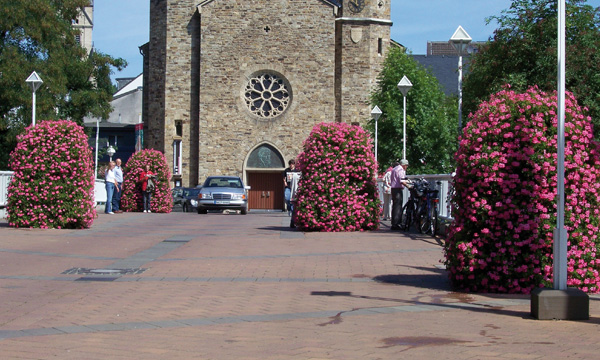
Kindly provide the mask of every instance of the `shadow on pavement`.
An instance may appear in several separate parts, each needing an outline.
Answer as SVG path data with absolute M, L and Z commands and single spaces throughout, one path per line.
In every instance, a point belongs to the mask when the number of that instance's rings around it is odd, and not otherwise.
M 402 285 L 438 290 L 451 291 L 452 289 L 448 277 L 444 274 L 407 274 L 401 275 L 389 274 L 387 275 L 378 275 L 373 278 L 374 281 L 387 284 Z
M 474 298 L 470 299 L 466 293 L 458 293 L 450 292 L 432 296 L 424 296 L 411 299 L 402 299 L 388 298 L 360 295 L 355 295 L 350 292 L 326 291 L 312 291 L 311 296 L 339 296 L 382 301 L 386 301 L 404 304 L 408 306 L 430 305 L 445 308 L 449 310 L 463 310 L 484 313 L 491 313 L 501 315 L 534 320 L 529 311 L 509 310 L 497 305 L 490 305 L 476 301 Z M 431 301 L 424 301 L 420 299 L 428 299 Z M 450 300 L 452 302 L 447 302 L 443 299 Z M 361 309 L 352 309 L 356 311 Z

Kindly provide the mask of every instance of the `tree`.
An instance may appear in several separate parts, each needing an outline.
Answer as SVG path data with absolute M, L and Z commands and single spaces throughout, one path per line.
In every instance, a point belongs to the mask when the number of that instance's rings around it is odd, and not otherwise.
M 69 119 L 81 125 L 86 115 L 107 118 L 111 110 L 110 103 L 114 89 L 110 80 L 111 66 L 121 70 L 127 63 L 122 59 L 116 59 L 93 50 L 89 55 L 76 40 L 77 31 L 71 26 L 82 7 L 89 4 L 89 0 L 0 0 L 0 144 L 0 168 L 5 168 L 10 150 L 16 145 L 16 138 L 30 122 L 32 94 L 25 80 L 33 70 L 39 73 L 44 82 L 36 94 L 36 107 L 37 119 Z
M 553 230 L 556 226 L 557 166 L 557 93 L 549 94 L 534 87 L 522 94 L 506 89 L 492 96 L 488 102 L 482 103 L 465 128 L 456 157 L 457 165 L 453 215 L 455 219 L 450 228 L 444 247 L 447 267 L 453 285 L 467 291 L 527 293 L 541 286 L 551 286 L 553 277 L 552 260 Z M 587 292 L 600 292 L 600 241 L 598 237 L 600 220 L 600 143 L 593 140 L 590 120 L 571 93 L 567 93 L 565 115 L 565 227 L 568 231 L 568 286 L 578 287 Z
M 430 72 L 399 48 L 390 48 L 383 69 L 378 78 L 377 86 L 371 97 L 372 106 L 377 105 L 383 113 L 378 122 L 378 159 L 380 171 L 387 168 L 394 161 L 403 157 L 403 97 L 396 86 L 405 74 L 413 85 L 407 96 L 407 116 L 406 120 L 407 136 L 407 155 L 412 173 L 426 174 L 452 172 L 454 167 L 453 154 L 457 148 L 457 102 L 447 100 L 437 80 Z M 374 134 L 374 124 L 371 120 L 369 128 Z
M 62 120 L 60 121 L 42 121 L 34 127 L 27 127 L 25 133 L 18 136 L 18 144 L 11 154 L 10 167 L 14 172 L 13 179 L 8 188 L 8 220 L 10 225 L 16 227 L 60 228 L 90 228 L 96 213 L 94 206 L 94 175 L 92 154 L 82 127 L 71 121 Z
M 514 0 L 510 8 L 503 11 L 501 16 L 491 16 L 486 22 L 497 21 L 499 25 L 491 41 L 472 57 L 469 70 L 464 81 L 464 103 L 465 113 L 475 112 L 479 103 L 488 98 L 490 94 L 500 91 L 505 84 L 510 84 L 513 90 L 524 92 L 531 86 L 536 86 L 545 91 L 555 91 L 557 87 L 557 5 L 555 0 Z M 568 0 L 566 10 L 566 88 L 578 98 L 580 104 L 588 108 L 594 123 L 596 138 L 600 129 L 600 54 L 600 10 L 585 4 L 586 0 Z

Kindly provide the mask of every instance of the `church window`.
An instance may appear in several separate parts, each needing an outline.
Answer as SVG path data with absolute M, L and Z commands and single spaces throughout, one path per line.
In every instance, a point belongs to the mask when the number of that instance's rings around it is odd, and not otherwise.
M 176 175 L 181 175 L 182 173 L 182 141 L 180 140 L 175 140 L 173 143 L 173 174 Z
M 261 118 L 269 119 L 274 118 L 284 113 L 290 104 L 291 100 L 291 87 L 285 78 L 281 75 L 270 72 L 259 72 L 251 76 L 244 89 L 243 96 L 248 109 L 251 113 Z
M 378 38 L 378 55 L 383 55 L 383 40 L 382 38 Z
M 182 121 L 178 120 L 176 120 L 175 123 L 176 136 L 177 136 L 181 137 L 183 133 L 182 128 Z
M 247 166 L 253 168 L 285 168 L 283 159 L 280 154 L 276 149 L 271 146 L 267 144 L 263 144 L 251 152 L 247 162 Z

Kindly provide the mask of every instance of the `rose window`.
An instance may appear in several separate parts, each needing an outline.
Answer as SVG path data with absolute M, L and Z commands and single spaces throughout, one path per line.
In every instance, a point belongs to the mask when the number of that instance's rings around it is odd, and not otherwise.
M 282 114 L 287 108 L 290 103 L 291 98 L 291 94 L 289 85 L 283 77 L 270 73 L 261 73 L 263 74 L 253 75 L 248 82 L 244 90 L 244 99 L 249 110 L 253 114 L 262 118 L 273 118 Z

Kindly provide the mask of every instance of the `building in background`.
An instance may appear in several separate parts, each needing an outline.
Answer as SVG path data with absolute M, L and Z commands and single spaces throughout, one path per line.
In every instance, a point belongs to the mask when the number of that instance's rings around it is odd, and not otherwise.
M 143 75 L 141 74 L 134 78 L 124 78 L 116 79 L 119 89 L 113 96 L 111 103 L 113 110 L 109 115 L 108 119 L 104 120 L 93 117 L 88 117 L 84 118 L 84 127 L 93 128 L 99 127 L 99 149 L 104 149 L 111 145 L 117 150 L 113 158 L 121 158 L 125 163 L 136 150 L 136 127 L 142 120 L 143 79 Z M 95 148 L 96 135 L 94 130 L 90 136 L 89 142 L 91 147 Z M 109 158 L 106 154 L 99 159 L 99 163 L 108 162 Z
M 172 184 L 180 182 L 185 186 L 194 186 L 210 175 L 240 175 L 251 187 L 250 208 L 283 208 L 283 184 L 281 173 L 289 159 L 295 158 L 301 151 L 303 142 L 316 124 L 323 122 L 365 123 L 370 120 L 370 97 L 390 44 L 390 18 L 391 0 L 312 0 L 298 1 L 167 0 L 150 2 L 150 41 L 140 49 L 144 53 L 147 99 L 144 115 L 144 146 L 162 151 L 171 160 Z
M 76 35 L 76 39 L 79 44 L 86 49 L 89 55 L 93 49 L 93 0 L 90 0 L 90 4 L 82 9 L 77 19 L 72 24 L 73 28 L 80 30 L 80 34 Z

